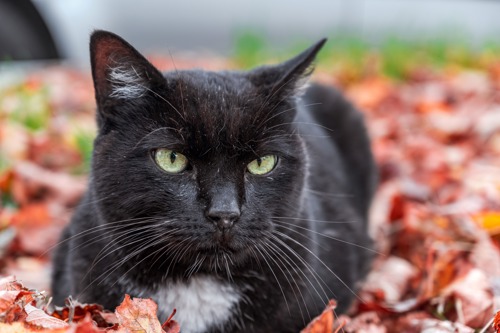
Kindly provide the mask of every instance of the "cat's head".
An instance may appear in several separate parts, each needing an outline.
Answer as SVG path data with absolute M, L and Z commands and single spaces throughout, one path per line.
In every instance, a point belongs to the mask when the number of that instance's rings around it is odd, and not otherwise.
M 92 165 L 91 188 L 98 213 L 108 225 L 118 226 L 114 240 L 137 252 L 147 262 L 155 261 L 158 270 L 166 270 L 168 265 L 162 264 L 172 261 L 186 269 L 224 271 L 222 263 L 228 263 L 236 269 L 263 251 L 265 242 L 272 241 L 273 217 L 294 216 L 301 207 L 301 199 L 306 176 L 307 151 L 294 125 L 298 96 L 305 80 L 311 72 L 311 62 L 326 40 L 321 41 L 297 56 L 281 64 L 262 67 L 246 72 L 211 72 L 199 70 L 175 71 L 163 74 L 123 39 L 109 32 L 97 31 L 91 37 L 91 63 L 97 103 L 98 135 L 96 139 Z

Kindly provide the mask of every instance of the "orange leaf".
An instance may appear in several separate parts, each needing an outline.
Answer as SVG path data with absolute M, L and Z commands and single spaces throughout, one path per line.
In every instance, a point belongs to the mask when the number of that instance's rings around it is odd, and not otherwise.
M 491 211 L 489 212 L 485 212 L 475 215 L 474 218 L 482 227 L 488 231 L 488 233 L 492 235 L 500 233 L 500 212 L 498 211 Z
M 315 318 L 306 328 L 301 331 L 301 333 L 330 333 L 333 331 L 334 317 L 334 312 L 333 312 L 336 307 L 336 301 L 330 299 L 330 302 L 322 313 L 322 314 Z
M 157 317 L 157 306 L 154 300 L 137 298 L 131 299 L 127 293 L 123 302 L 116 308 L 115 313 L 121 326 L 130 331 L 138 333 L 140 332 L 147 333 L 163 333 L 161 325 Z
M 5 192 L 5 193 L 9 192 L 14 174 L 12 170 L 13 169 L 8 169 L 8 170 L 0 174 L 0 192 Z
M 12 224 L 17 227 L 25 227 L 46 226 L 51 224 L 52 218 L 48 208 L 47 204 L 41 203 L 33 203 L 26 206 L 20 210 L 13 216 L 12 220 Z

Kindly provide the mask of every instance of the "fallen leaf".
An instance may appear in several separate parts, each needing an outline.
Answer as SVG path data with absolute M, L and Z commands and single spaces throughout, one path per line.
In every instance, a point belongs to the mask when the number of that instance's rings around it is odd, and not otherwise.
M 351 319 L 343 328 L 343 332 L 350 333 L 386 333 L 387 329 L 383 323 L 381 322 L 380 318 L 376 312 L 365 312 Z
M 42 330 L 38 328 L 34 328 L 27 326 L 20 322 L 15 322 L 11 324 L 1 323 L 0 321 L 0 332 L 3 333 L 41 333 L 39 332 L 48 333 L 67 333 L 67 328 L 51 329 L 44 329 Z M 80 332 L 83 333 L 87 333 L 85 332 Z
M 375 296 L 380 303 L 392 304 L 401 301 L 410 286 L 410 281 L 418 272 L 416 268 L 412 264 L 405 260 L 395 256 L 391 256 L 385 260 L 377 267 L 370 272 L 363 286 L 363 293 L 369 293 Z
M 387 98 L 392 91 L 392 88 L 388 80 L 381 78 L 369 78 L 354 85 L 352 85 L 348 91 L 349 96 L 354 99 L 361 108 L 366 109 L 370 109 L 379 104 L 385 99 Z
M 500 311 L 497 311 L 494 317 L 493 326 L 494 330 L 495 328 L 496 333 L 500 333 Z
M 73 330 L 74 330 L 74 333 L 100 333 L 105 332 L 102 328 L 96 325 L 90 314 L 91 313 L 87 313 L 85 317 L 80 321 L 71 325 Z M 119 333 L 129 333 L 124 330 L 115 330 L 111 328 L 108 332 Z
M 52 218 L 49 209 L 48 205 L 44 203 L 30 203 L 21 209 L 12 217 L 11 224 L 17 228 L 46 227 L 51 225 Z
M 500 234 L 500 211 L 490 211 L 488 212 L 483 212 L 475 215 L 473 218 L 480 223 L 481 226 L 488 231 L 488 233 L 492 234 L 492 235 L 496 234 Z
M 424 333 L 474 333 L 474 329 L 471 328 L 459 323 L 448 321 L 443 321 L 435 319 L 426 319 L 422 321 L 421 332 Z
M 29 203 L 35 199 L 39 200 L 49 198 L 66 206 L 72 206 L 77 203 L 84 191 L 86 186 L 83 178 L 74 177 L 62 172 L 56 172 L 45 169 L 31 162 L 20 162 L 14 168 L 13 193 L 15 198 L 18 203 L 23 204 Z
M 13 250 L 20 253 L 38 256 L 48 255 L 47 250 L 52 248 L 59 240 L 60 234 L 65 223 L 64 217 L 68 214 L 67 210 L 63 207 L 54 202 L 39 202 L 28 204 L 12 215 L 11 224 L 16 231 L 15 241 L 13 245 Z
M 300 332 L 302 333 L 329 333 L 333 332 L 334 318 L 334 310 L 337 305 L 336 301 L 330 300 L 329 304 L 327 305 L 325 309 L 320 315 L 313 319 L 309 325 Z
M 116 308 L 115 313 L 121 326 L 133 332 L 152 333 L 160 333 L 164 332 L 157 317 L 157 305 L 152 299 L 143 299 L 137 298 L 131 299 L 128 293 L 121 304 Z
M 54 317 L 50 316 L 42 310 L 35 307 L 29 304 L 27 304 L 24 308 L 27 314 L 25 321 L 29 324 L 36 327 L 40 328 L 49 329 L 58 329 L 65 328 L 69 327 L 69 324 L 61 320 Z
M 113 313 L 108 313 L 104 314 L 104 310 L 102 306 L 98 304 L 82 304 L 78 302 L 71 299 L 66 299 L 66 306 L 62 307 L 56 307 L 54 311 L 51 315 L 54 317 L 69 323 L 79 323 L 84 320 L 88 317 L 98 326 L 96 327 L 107 328 L 111 327 L 118 322 L 116 318 Z M 109 317 L 110 314 L 113 318 Z
M 170 316 L 167 319 L 162 325 L 162 329 L 167 333 L 179 333 L 180 331 L 180 325 L 174 320 L 173 319 L 174 314 L 175 316 L 176 310 L 177 309 L 174 309 Z
M 24 321 L 27 315 L 24 309 L 25 305 L 31 303 L 34 299 L 35 291 L 27 289 L 12 276 L 8 276 L 0 280 L 0 315 L 4 323 L 12 323 L 18 321 Z
M 443 290 L 442 297 L 448 298 L 455 304 L 456 314 L 451 317 L 449 314 L 448 317 L 452 318 L 470 327 L 482 327 L 489 321 L 494 312 L 493 292 L 487 277 L 480 269 L 473 268 L 463 277 L 455 281 Z

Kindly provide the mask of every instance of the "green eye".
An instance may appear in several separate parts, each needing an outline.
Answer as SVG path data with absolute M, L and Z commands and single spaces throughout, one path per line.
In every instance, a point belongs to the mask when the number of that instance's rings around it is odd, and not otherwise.
M 255 175 L 263 175 L 268 173 L 272 171 L 276 165 L 278 160 L 277 156 L 273 155 L 266 155 L 266 156 L 258 158 L 254 160 L 247 165 L 247 168 L 249 172 Z
M 155 161 L 159 167 L 166 171 L 166 172 L 174 174 L 179 173 L 183 171 L 187 168 L 188 164 L 187 158 L 183 155 L 174 151 L 167 149 L 162 148 L 158 149 L 154 152 L 154 157 Z

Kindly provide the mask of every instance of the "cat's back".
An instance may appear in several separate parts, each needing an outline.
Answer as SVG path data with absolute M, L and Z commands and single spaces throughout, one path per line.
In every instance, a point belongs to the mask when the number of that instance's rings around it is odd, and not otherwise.
M 363 115 L 355 106 L 348 101 L 340 91 L 332 87 L 314 83 L 309 86 L 302 99 L 301 108 L 299 106 L 296 123 L 309 151 L 309 187 L 307 191 L 321 195 L 333 198 L 351 198 L 350 202 L 361 217 L 366 218 L 369 204 L 377 183 L 377 170 L 371 150 L 369 138 Z
M 349 103 L 339 91 L 331 87 L 314 84 L 306 90 L 297 114 L 296 125 L 305 143 L 308 154 L 308 175 L 304 193 L 309 220 L 307 227 L 312 241 L 314 255 L 313 268 L 319 275 L 331 281 L 330 286 L 337 291 L 336 298 L 339 302 L 339 312 L 345 311 L 349 302 L 345 300 L 357 294 L 347 286 L 352 286 L 366 274 L 372 257 L 372 243 L 367 233 L 368 213 L 369 204 L 375 190 L 377 179 L 377 170 L 371 150 L 369 138 L 362 113 Z

